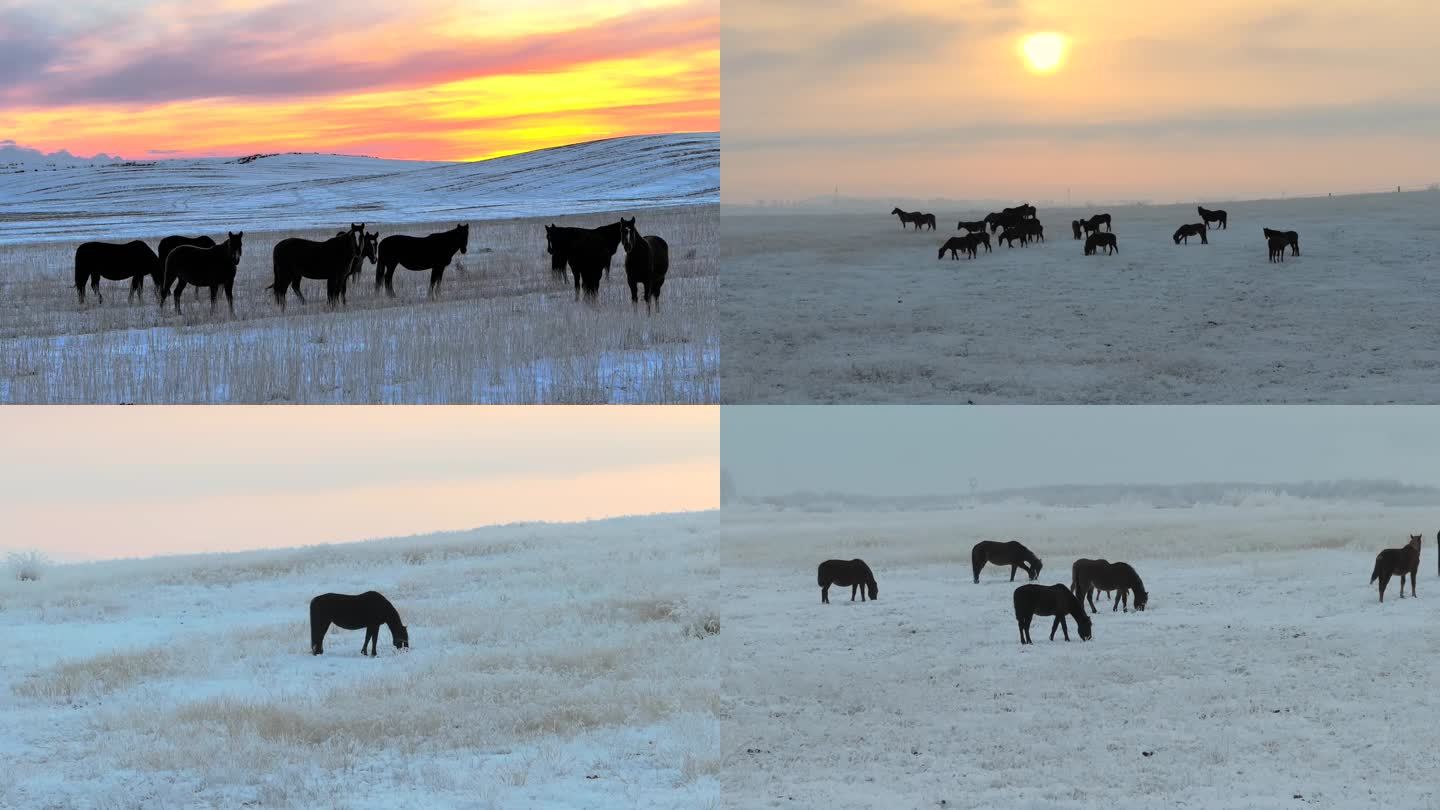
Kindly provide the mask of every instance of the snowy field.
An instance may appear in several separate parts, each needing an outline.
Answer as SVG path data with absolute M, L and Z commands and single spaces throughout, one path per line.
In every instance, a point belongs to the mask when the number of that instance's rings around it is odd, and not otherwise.
M 0 200 L 0 402 L 280 403 L 713 403 L 719 397 L 718 274 L 718 138 L 702 134 L 620 139 L 470 164 L 410 164 L 359 158 L 283 155 L 239 163 L 214 160 L 5 173 Z M 425 234 L 470 222 L 469 254 L 457 254 L 435 301 L 426 298 L 428 274 L 396 269 L 394 300 L 374 289 L 374 267 L 367 263 L 343 310 L 329 309 L 321 281 L 304 281 L 308 305 L 292 300 L 283 314 L 265 288 L 272 283 L 271 248 L 285 236 L 325 239 L 363 219 L 371 232 Z M 163 233 L 222 235 L 243 228 L 247 237 L 236 283 L 236 316 L 186 295 L 184 315 L 158 308 L 148 279 L 145 300 L 127 302 L 128 282 L 101 281 L 105 302 L 78 305 L 73 284 L 73 252 L 81 240 L 146 238 L 154 248 Z M 553 223 L 592 227 L 635 216 L 641 232 L 666 237 L 672 251 L 662 310 L 650 316 L 630 303 L 620 251 L 596 302 L 576 301 L 572 281 L 550 273 L 543 225 Z
M 949 511 L 798 512 L 725 507 L 721 535 L 726 662 L 722 724 L 724 798 L 726 807 L 977 808 L 1157 808 L 1435 807 L 1440 805 L 1430 754 L 1440 745 L 1440 694 L 1434 689 L 1433 660 L 1440 648 L 1440 585 L 1435 572 L 1436 509 L 1261 498 L 1253 502 L 1163 510 L 1137 504 L 1064 509 L 1020 502 Z M 1008 570 L 990 567 L 972 584 L 969 549 L 979 539 L 1020 539 L 1042 558 L 1041 584 L 1069 583 L 1072 560 L 1082 556 L 1132 562 L 1151 594 L 1147 612 L 1097 614 L 1092 642 L 1049 640 L 1050 619 L 1036 617 L 1033 646 L 1020 646 Z M 1403 545 L 1409 533 L 1425 534 L 1419 599 L 1397 599 L 1393 580 L 1383 606 L 1367 581 L 1378 549 Z M 863 604 L 831 589 L 832 604 L 822 606 L 814 570 L 824 558 L 867 559 L 879 583 L 879 601 Z
M 719 807 L 719 627 L 714 605 L 718 564 L 713 544 L 717 512 L 561 525 L 526 524 L 438 535 L 292 550 L 56 566 L 39 582 L 0 581 L 0 762 L 0 807 L 11 808 L 700 808 Z M 309 654 L 308 602 L 316 593 L 379 590 L 394 602 L 410 630 L 411 649 L 399 653 L 382 627 L 378 659 L 359 655 L 363 632 L 331 629 L 323 657 Z
M 1122 206 L 1075 209 L 1039 207 L 1048 242 L 1023 249 L 1000 246 L 974 261 L 937 261 L 936 252 L 960 220 L 981 219 L 989 210 L 931 207 L 940 221 L 937 232 L 902 230 L 887 201 L 870 213 L 805 214 L 726 208 L 722 213 L 724 402 L 1147 403 L 1416 403 L 1440 401 L 1440 349 L 1433 326 L 1440 238 L 1440 192 L 1204 204 L 1229 211 L 1229 231 L 1212 232 L 1210 245 L 1174 245 L 1170 238 L 1179 225 L 1199 221 L 1195 206 Z M 1069 232 L 1072 219 L 1102 211 L 1112 212 L 1120 254 L 1086 257 Z M 1274 265 L 1268 262 L 1262 227 L 1299 231 L 1302 255 Z

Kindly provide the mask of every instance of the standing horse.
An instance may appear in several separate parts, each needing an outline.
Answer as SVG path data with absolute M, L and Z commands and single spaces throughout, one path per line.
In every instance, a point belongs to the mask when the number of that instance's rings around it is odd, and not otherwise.
M 1014 592 L 1013 601 L 1022 644 L 1031 644 L 1030 627 L 1033 617 L 1037 615 L 1056 617 L 1049 638 L 1053 641 L 1056 628 L 1063 630 L 1065 641 L 1069 641 L 1066 614 L 1075 619 L 1081 640 L 1088 641 L 1092 636 L 1092 623 L 1090 617 L 1085 614 L 1083 603 L 1063 584 L 1057 583 L 1050 586 L 1027 584 L 1017 587 Z
M 1074 240 L 1078 241 L 1082 239 L 1082 225 L 1080 220 L 1072 220 L 1071 226 Z
M 1116 236 L 1112 233 L 1092 233 L 1086 240 L 1084 251 L 1084 255 L 1088 256 L 1096 254 L 1098 249 L 1102 247 L 1106 249 L 1106 254 L 1118 253 L 1118 245 Z
M 188 245 L 205 248 L 213 247 L 217 244 L 212 238 L 206 235 L 191 237 L 172 235 L 161 240 L 157 250 L 160 263 L 162 269 L 169 254 L 174 248 L 184 245 Z
M 1197 223 L 1193 224 L 1186 224 L 1179 227 L 1172 237 L 1174 242 L 1177 246 L 1183 241 L 1188 245 L 1188 238 L 1192 236 L 1197 236 L 1201 239 L 1201 243 L 1208 245 L 1208 228 L 1202 223 Z
M 383 283 L 389 297 L 395 297 L 392 282 L 395 269 L 400 265 L 411 271 L 431 271 L 427 296 L 433 297 L 440 285 L 446 268 L 450 265 L 457 251 L 462 254 L 467 253 L 469 224 L 458 224 L 455 228 L 423 237 L 416 237 L 405 235 L 393 235 L 379 241 L 376 265 L 376 289 Z
M 1028 233 L 1022 227 L 1008 228 L 998 237 L 997 241 L 1006 243 L 1008 247 L 1013 248 L 1015 241 L 1019 241 L 1023 247 L 1028 246 L 1029 240 Z
M 819 564 L 817 572 L 817 582 L 822 591 L 822 603 L 829 604 L 828 591 L 831 585 L 848 586 L 852 587 L 852 603 L 858 589 L 862 602 L 866 601 L 865 595 L 868 590 L 870 600 L 878 600 L 878 586 L 872 571 L 864 561 L 858 558 L 847 561 L 832 559 Z
M 1037 580 L 1042 568 L 1042 563 L 1039 558 L 1018 541 L 981 541 L 972 548 L 972 562 L 974 582 L 978 584 L 980 574 L 987 562 L 1003 567 L 1007 565 L 1011 567 L 1010 581 L 1013 582 L 1017 568 L 1023 568 L 1027 573 L 1031 581 Z
M 1197 206 L 1197 210 L 1200 216 L 1207 227 L 1213 222 L 1218 222 L 1221 229 L 1228 229 L 1228 213 L 1224 210 L 1216 210 L 1212 211 L 1201 206 Z
M 377 656 L 378 634 L 381 623 L 388 626 L 396 650 L 409 648 L 408 628 L 403 624 L 395 607 L 381 593 L 370 591 L 357 595 L 329 593 L 315 597 L 310 603 L 312 655 L 323 655 L 323 640 L 331 624 L 347 630 L 366 629 L 366 634 L 362 646 L 362 656 L 367 655 L 367 645 L 371 657 Z
M 337 298 L 343 301 L 347 279 L 356 266 L 357 244 L 352 232 L 341 231 L 331 239 L 321 242 L 299 238 L 283 239 L 275 245 L 272 253 L 274 281 L 268 289 L 273 290 L 276 302 L 284 311 L 287 298 L 287 287 L 292 290 L 303 306 L 306 302 L 299 284 L 304 277 L 327 281 L 327 298 L 332 305 Z
M 1043 224 L 1037 218 L 1031 218 L 1023 220 L 1021 228 L 1025 233 L 1028 240 L 1032 242 L 1037 241 L 1042 243 L 1045 241 Z
M 957 230 L 964 230 L 970 233 L 986 232 L 986 222 L 983 220 L 970 222 L 961 221 L 957 223 Z
M 896 207 L 892 210 L 891 215 L 897 215 L 902 225 L 902 231 L 909 224 L 913 223 L 917 231 L 920 229 L 923 219 L 926 215 L 921 212 L 908 212 Z
M 228 233 L 225 241 L 213 247 L 205 248 L 188 245 L 178 246 L 169 253 L 164 269 L 164 282 L 161 289 L 160 302 L 162 308 L 174 284 L 175 310 L 180 313 L 180 297 L 187 283 L 199 287 L 209 287 L 213 315 L 219 291 L 223 286 L 231 314 L 234 315 L 233 296 L 233 285 L 237 267 L 243 252 L 243 231 L 239 233 Z
M 1299 256 L 1298 237 L 1298 232 L 1294 231 L 1278 231 L 1267 228 L 1263 228 L 1263 233 L 1267 240 L 1277 237 L 1284 238 L 1292 250 L 1292 256 Z
M 937 220 L 935 214 L 931 213 L 921 213 L 916 224 L 917 231 L 923 226 L 927 226 L 931 231 L 936 230 L 937 226 Z
M 1093 232 L 1100 232 L 1102 224 L 1106 232 L 1113 231 L 1111 214 L 1106 213 L 1094 215 L 1088 219 L 1084 219 L 1080 220 L 1082 228 L 1087 234 Z
M 649 313 L 652 297 L 658 311 L 660 293 L 668 268 L 669 260 L 668 245 L 664 239 L 658 236 L 640 236 L 635 227 L 635 217 L 627 221 L 622 217 L 622 244 L 626 252 L 626 276 L 632 299 L 632 306 L 638 303 L 637 286 L 644 284 L 644 298 Z
M 1270 262 L 1284 262 L 1284 256 L 1285 248 L 1289 246 L 1289 242 L 1284 236 L 1270 236 L 1267 241 L 1268 251 L 1268 257 Z
M 1116 591 L 1112 613 L 1122 607 L 1128 612 L 1130 592 L 1134 592 L 1134 603 L 1137 611 L 1144 611 L 1148 603 L 1148 594 L 1139 576 L 1129 564 L 1124 562 L 1110 563 L 1104 560 L 1087 560 L 1081 559 L 1072 565 L 1072 590 L 1078 598 L 1088 598 L 1091 612 L 1096 611 L 1093 595 L 1095 591 Z
M 1379 600 L 1382 604 L 1384 593 L 1390 579 L 1397 572 L 1401 576 L 1400 597 L 1404 598 L 1405 575 L 1409 574 L 1411 581 L 1411 596 L 1415 596 L 1415 581 L 1418 571 L 1421 549 L 1421 535 L 1410 535 L 1410 541 L 1404 547 L 1382 550 L 1377 556 L 1370 580 L 1371 585 L 1379 581 Z
M 623 222 L 617 222 L 593 229 L 568 227 L 547 226 L 547 247 L 552 257 L 552 270 L 563 272 L 564 263 L 569 264 L 574 280 L 577 298 L 582 290 L 590 297 L 597 295 L 602 276 L 608 276 L 610 264 L 616 251 L 620 246 L 624 230 Z
M 155 252 L 144 241 L 136 240 L 123 244 L 96 242 L 85 242 L 76 249 L 74 276 L 77 293 L 81 306 L 85 303 L 85 285 L 88 281 L 99 302 L 103 305 L 103 296 L 100 292 L 99 281 L 102 277 L 111 280 L 131 280 L 129 300 L 142 293 L 144 277 L 150 275 L 158 287 L 162 282 L 162 267 Z

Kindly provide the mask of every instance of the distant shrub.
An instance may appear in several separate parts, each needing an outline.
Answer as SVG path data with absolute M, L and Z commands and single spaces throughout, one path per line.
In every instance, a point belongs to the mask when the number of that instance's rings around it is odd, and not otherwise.
M 684 627 L 684 636 L 702 639 L 708 636 L 718 635 L 720 631 L 720 622 L 717 616 L 707 616 L 696 619 Z
M 26 551 L 24 552 L 13 552 L 7 555 L 7 564 L 13 576 L 21 582 L 30 582 L 39 581 L 50 565 L 49 557 L 38 551 Z

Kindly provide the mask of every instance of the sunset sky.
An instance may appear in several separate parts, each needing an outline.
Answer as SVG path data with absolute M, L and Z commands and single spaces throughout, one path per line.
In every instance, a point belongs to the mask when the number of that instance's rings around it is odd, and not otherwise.
M 719 408 L 709 407 L 266 407 L 9 407 L 0 409 L 0 552 L 37 549 L 61 561 L 290 546 L 404 535 L 517 521 L 562 521 L 719 508 Z
M 1416 0 L 1222 0 L 1186 6 L 1139 0 L 1112 0 L 1103 4 L 1068 0 L 793 0 L 727 0 L 722 35 L 724 105 L 722 199 L 728 202 L 830 196 L 838 184 L 840 195 L 1063 200 L 1069 187 L 1076 198 L 1159 200 L 1381 190 L 1440 181 L 1440 4 Z M 1057 69 L 1039 74 L 1021 57 L 1024 38 L 1043 32 L 1056 33 L 1068 45 Z
M 63 150 L 86 158 L 100 152 L 132 159 L 229 155 L 283 151 L 315 151 L 427 160 L 470 160 L 612 136 L 719 129 L 719 0 L 406 0 L 347 0 L 340 4 L 305 0 L 66 0 L 0 0 L 0 140 L 48 153 Z

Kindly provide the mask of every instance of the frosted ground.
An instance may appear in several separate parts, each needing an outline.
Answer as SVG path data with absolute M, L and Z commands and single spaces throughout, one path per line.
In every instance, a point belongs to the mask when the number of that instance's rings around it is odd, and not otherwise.
M 0 729 L 0 808 L 266 807 L 271 808 L 702 808 L 719 806 L 719 640 L 714 603 L 718 563 L 713 544 L 716 512 L 561 525 L 526 524 L 438 535 L 302 549 L 57 566 L 38 582 L 0 581 Z M 378 659 L 360 657 L 363 631 L 330 630 L 323 657 L 309 655 L 308 600 L 322 591 L 358 592 L 379 589 L 396 604 L 410 630 L 412 648 L 398 653 L 382 627 Z
M 887 201 L 867 213 L 794 213 L 725 207 L 722 220 L 724 366 L 722 384 L 724 402 L 1226 403 L 1319 402 L 1344 403 L 1433 402 L 1440 398 L 1440 344 L 1435 337 L 1436 256 L 1440 256 L 1440 192 L 1204 204 L 1229 210 L 1230 229 L 1212 233 L 1210 246 L 1172 244 L 1176 227 L 1199 220 L 1194 206 L 1104 206 L 1082 209 L 1039 207 L 1049 242 L 1023 249 L 999 247 L 975 261 L 936 261 L 937 250 L 960 220 L 980 219 L 987 210 L 897 202 L 902 208 L 922 207 L 939 217 L 938 231 L 903 232 Z M 1071 220 L 1100 211 L 1112 212 L 1121 254 L 1086 258 L 1068 230 Z M 1262 227 L 1299 230 L 1302 256 L 1268 264 Z
M 274 155 L 243 162 L 216 159 L 77 167 L 0 173 L 0 402 L 268 402 L 355 403 L 714 402 L 719 398 L 718 255 L 719 142 L 715 133 L 615 139 L 468 164 L 428 164 L 321 155 Z M 280 311 L 264 288 L 272 283 L 271 247 L 284 237 L 326 238 L 360 220 L 382 234 L 426 234 L 470 222 L 469 254 L 456 256 L 436 301 L 426 300 L 427 273 L 396 270 L 394 300 L 373 289 L 374 267 L 367 264 L 343 311 L 326 307 L 322 281 L 303 282 L 310 304 Z M 245 252 L 236 281 L 236 316 L 186 295 L 184 315 L 160 310 L 151 296 L 130 305 L 125 282 L 101 282 L 105 304 L 78 306 L 73 285 L 73 251 L 81 240 L 149 240 L 173 233 L 221 235 L 228 230 L 245 230 Z M 572 283 L 550 273 L 543 226 L 551 222 L 591 227 L 623 217 L 636 216 L 641 231 L 666 237 L 673 256 L 660 312 L 650 316 L 630 304 L 621 253 L 595 304 L 575 301 Z
M 1433 687 L 1433 661 L 1440 648 L 1440 583 L 1434 570 L 1438 508 L 1251 495 L 1181 508 L 1157 508 L 1135 501 L 1067 508 L 1017 500 L 965 509 L 863 510 L 833 502 L 816 510 L 726 506 L 721 535 L 726 656 L 722 729 L 726 807 L 981 808 L 1154 808 L 1436 807 L 1440 802 L 1429 754 L 1440 745 L 1440 696 Z M 979 539 L 1020 539 L 1044 560 L 1041 583 L 1069 582 L 1069 564 L 1080 555 L 1132 562 L 1152 594 L 1149 611 L 1125 614 L 1102 607 L 1091 642 L 1048 640 L 1050 620 L 1036 617 L 1033 647 L 1019 645 L 1007 569 L 987 568 L 978 586 L 971 581 L 969 551 Z M 1383 606 L 1367 582 L 1378 548 L 1402 545 L 1410 532 L 1425 534 L 1418 599 L 1399 600 L 1392 583 Z M 832 605 L 821 605 L 814 569 L 822 559 L 866 558 L 879 582 L 879 601 L 861 604 L 832 589 Z

